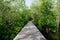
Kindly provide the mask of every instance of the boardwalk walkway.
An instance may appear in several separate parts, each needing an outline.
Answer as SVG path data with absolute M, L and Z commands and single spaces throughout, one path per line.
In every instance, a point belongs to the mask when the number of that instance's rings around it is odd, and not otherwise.
M 25 26 L 17 35 L 13 40 L 47 40 L 45 38 L 36 27 L 31 21 L 26 24 L 28 25 L 25 25 Z

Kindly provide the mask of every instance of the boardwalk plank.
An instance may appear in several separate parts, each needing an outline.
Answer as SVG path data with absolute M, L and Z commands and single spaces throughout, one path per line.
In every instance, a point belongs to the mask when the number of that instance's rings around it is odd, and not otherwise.
M 26 24 L 28 25 L 25 25 L 25 26 L 17 35 L 13 40 L 47 40 L 45 38 L 41 33 L 31 21 Z

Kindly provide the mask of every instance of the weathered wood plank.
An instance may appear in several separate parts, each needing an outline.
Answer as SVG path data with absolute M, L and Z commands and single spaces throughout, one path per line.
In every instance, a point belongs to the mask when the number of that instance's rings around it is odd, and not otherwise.
M 26 26 L 20 31 L 22 32 L 19 32 L 15 38 L 12 40 L 47 40 L 45 38 L 41 33 L 31 21 L 29 22 L 28 22 Z

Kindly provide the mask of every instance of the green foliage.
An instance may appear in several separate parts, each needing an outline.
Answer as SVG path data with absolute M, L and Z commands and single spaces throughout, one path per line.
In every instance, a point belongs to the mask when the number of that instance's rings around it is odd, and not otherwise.
M 38 29 L 42 32 L 42 34 L 44 34 L 44 35 L 48 40 L 56 40 L 56 27 L 57 27 L 57 24 L 56 24 L 56 15 L 58 14 L 55 12 L 52 0 L 41 0 L 41 4 L 37 6 L 37 5 L 33 5 L 31 8 L 31 9 L 26 8 L 25 4 L 24 4 L 24 1 L 21 2 L 19 1 L 19 2 L 17 2 L 17 4 L 15 6 L 11 6 L 11 4 L 9 3 L 14 2 L 14 0 L 11 0 L 11 1 L 6 1 L 4 2 L 4 1 L 0 0 L 0 40 L 13 40 L 14 37 L 17 35 L 18 32 L 21 30 L 27 22 L 32 20 L 34 24 L 37 26 Z M 21 10 L 19 10 L 20 8 Z M 20 2 L 20 3 L 19 3 Z M 22 7 L 22 8 L 21 7 Z M 55 36 L 55 37 L 54 36 Z
M 35 14 L 34 14 L 33 23 L 35 24 L 41 32 L 45 35 L 46 38 L 49 40 L 57 40 L 57 38 L 53 37 L 54 35 L 56 35 L 56 28 L 57 28 L 56 18 L 57 16 L 56 15 L 57 15 L 57 12 L 54 9 L 53 3 L 52 0 L 42 0 L 41 6 L 37 6 L 37 7 L 34 6 L 35 8 L 34 9 L 35 9 L 34 11 L 37 11 L 37 12 L 35 12 Z M 38 10 L 36 10 L 36 7 Z M 53 36 L 52 36 L 53 35 Z
M 7 4 L 5 2 L 2 1 L 0 1 L 1 4 L 0 4 L 0 40 L 13 40 L 14 37 L 16 36 L 16 34 L 18 33 L 30 19 L 31 17 L 30 17 L 30 11 L 28 9 L 22 9 L 21 11 L 18 8 L 17 6 L 14 7 L 12 6 L 13 7 L 9 6 L 10 5 L 10 2 L 9 3 L 6 0 Z M 26 15 L 26 14 L 28 14 Z M 8 4 L 8 5 L 7 5 Z M 17 8 L 16 7 L 17 7 Z

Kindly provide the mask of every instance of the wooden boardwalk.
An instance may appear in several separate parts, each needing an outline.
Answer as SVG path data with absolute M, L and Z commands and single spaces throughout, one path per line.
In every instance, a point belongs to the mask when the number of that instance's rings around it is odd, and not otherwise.
M 25 25 L 25 26 L 17 35 L 13 40 L 47 40 L 45 38 L 41 33 L 31 21 L 26 24 L 28 25 Z

